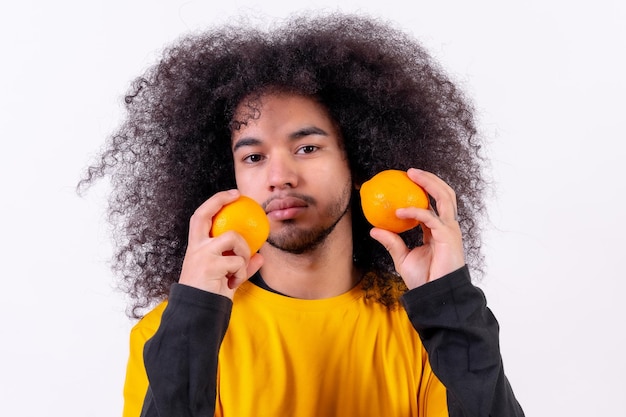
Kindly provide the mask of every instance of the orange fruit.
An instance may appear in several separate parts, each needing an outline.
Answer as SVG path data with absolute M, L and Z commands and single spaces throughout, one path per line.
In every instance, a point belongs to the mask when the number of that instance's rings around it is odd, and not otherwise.
M 362 184 L 360 191 L 362 209 L 366 218 L 373 226 L 397 233 L 404 232 L 417 226 L 419 221 L 412 219 L 400 219 L 395 214 L 396 209 L 408 207 L 428 208 L 429 202 L 427 193 L 410 179 L 406 172 L 398 170 L 386 170 L 380 172 L 370 179 Z
M 240 234 L 245 240 L 250 248 L 252 254 L 256 253 L 268 238 L 270 227 L 269 221 L 263 208 L 257 202 L 250 198 L 245 196 L 240 196 L 238 199 L 224 206 L 217 212 L 213 218 L 210 234 L 211 237 L 216 237 L 227 231 L 234 231 Z

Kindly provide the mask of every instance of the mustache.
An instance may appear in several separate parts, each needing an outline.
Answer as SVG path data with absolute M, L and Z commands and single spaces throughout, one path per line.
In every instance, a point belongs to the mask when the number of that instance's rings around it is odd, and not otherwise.
M 297 193 L 289 193 L 287 194 L 281 194 L 272 196 L 262 203 L 261 205 L 264 210 L 266 210 L 267 206 L 273 201 L 277 199 L 292 198 L 300 199 L 305 202 L 309 205 L 316 205 L 317 203 L 316 199 L 308 195 Z

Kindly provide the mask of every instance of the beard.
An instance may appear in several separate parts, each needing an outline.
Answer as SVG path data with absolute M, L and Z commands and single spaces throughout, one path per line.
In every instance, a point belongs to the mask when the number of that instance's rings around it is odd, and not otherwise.
M 298 226 L 296 220 L 289 220 L 283 221 L 283 231 L 276 235 L 270 234 L 266 242 L 272 246 L 280 250 L 293 254 L 302 254 L 312 252 L 325 242 L 326 238 L 330 235 L 340 221 L 349 213 L 351 205 L 351 185 L 349 182 L 342 192 L 341 196 L 326 210 L 324 217 L 333 219 L 328 225 L 320 225 L 307 229 Z M 312 205 L 316 205 L 316 201 L 311 197 L 306 197 L 306 200 Z

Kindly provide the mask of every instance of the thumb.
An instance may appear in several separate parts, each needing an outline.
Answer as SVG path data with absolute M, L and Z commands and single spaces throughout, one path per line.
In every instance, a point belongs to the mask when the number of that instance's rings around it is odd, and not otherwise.
M 397 271 L 409 252 L 409 250 L 402 238 L 397 234 L 390 231 L 379 228 L 373 228 L 370 232 L 370 236 L 384 246 L 391 256 Z
M 255 274 L 261 267 L 264 261 L 263 257 L 260 253 L 256 253 L 251 257 L 249 262 L 247 266 L 246 275 L 247 273 L 248 278 Z

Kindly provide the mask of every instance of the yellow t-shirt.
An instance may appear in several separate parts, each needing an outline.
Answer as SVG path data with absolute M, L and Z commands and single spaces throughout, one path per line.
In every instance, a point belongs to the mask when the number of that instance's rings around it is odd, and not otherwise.
M 123 417 L 140 417 L 144 399 L 148 386 L 148 381 L 143 360 L 143 350 L 145 342 L 155 334 L 160 324 L 162 314 L 168 302 L 162 302 L 147 314 L 131 329 L 130 338 L 130 343 L 129 358 L 126 371 L 126 378 L 124 386 L 124 398 Z
M 247 282 L 236 291 L 229 326 L 220 349 L 217 382 L 216 416 L 292 416 L 297 417 L 364 416 L 447 416 L 446 390 L 432 372 L 422 343 L 401 306 L 392 310 L 372 300 L 366 300 L 360 285 L 340 296 L 319 300 L 304 300 L 286 297 L 269 292 Z M 161 304 L 141 320 L 131 332 L 131 351 L 125 388 L 125 417 L 139 416 L 147 384 L 142 358 L 143 343 L 157 330 L 165 304 Z

